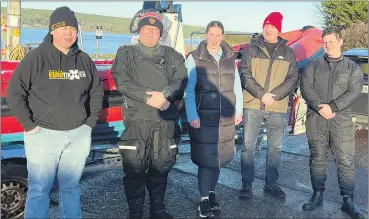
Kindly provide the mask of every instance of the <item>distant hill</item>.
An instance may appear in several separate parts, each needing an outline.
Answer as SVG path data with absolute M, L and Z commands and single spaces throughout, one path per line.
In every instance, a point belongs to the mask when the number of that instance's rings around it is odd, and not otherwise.
M 94 32 L 98 23 L 103 27 L 103 31 L 106 32 L 116 33 L 123 34 L 130 34 L 129 30 L 130 18 L 116 17 L 105 16 L 89 14 L 80 13 L 76 13 L 76 17 L 80 22 L 84 31 L 90 31 Z M 49 20 L 52 10 L 35 9 L 21 8 L 21 19 L 22 27 L 44 28 L 48 28 Z M 183 28 L 184 33 L 184 37 L 188 38 L 191 32 L 198 31 L 204 31 L 205 29 L 204 27 L 196 26 L 184 25 Z M 1 11 L 2 15 L 6 14 L 6 8 L 2 6 Z

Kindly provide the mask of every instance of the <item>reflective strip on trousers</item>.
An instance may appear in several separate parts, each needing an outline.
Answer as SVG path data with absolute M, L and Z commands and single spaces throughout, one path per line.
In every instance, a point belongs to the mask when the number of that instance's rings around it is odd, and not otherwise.
M 119 145 L 119 149 L 133 150 L 137 150 L 136 146 L 129 146 Z

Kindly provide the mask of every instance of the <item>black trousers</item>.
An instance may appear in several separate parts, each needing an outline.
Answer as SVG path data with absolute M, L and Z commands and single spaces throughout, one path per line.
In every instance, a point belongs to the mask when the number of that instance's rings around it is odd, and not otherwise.
M 198 185 L 201 197 L 205 197 L 209 196 L 209 192 L 212 191 L 214 191 L 217 184 L 218 178 L 219 178 L 220 170 L 219 168 L 207 168 L 199 167 L 198 170 Z
M 178 151 L 177 143 L 179 139 L 179 125 L 174 121 L 165 121 L 135 120 L 125 122 L 126 128 L 119 143 L 119 147 L 122 154 L 123 170 L 125 174 L 123 181 L 127 200 L 131 214 L 142 214 L 145 195 L 145 187 L 148 190 L 151 204 L 150 210 L 152 215 L 165 211 L 164 199 L 167 186 L 168 173 L 175 164 Z
M 354 156 L 355 152 L 354 131 L 353 123 L 350 115 L 338 114 L 332 120 L 327 120 L 316 114 L 309 113 L 307 116 L 306 126 L 309 146 L 310 150 L 310 171 L 313 190 L 325 190 L 325 182 L 327 178 L 326 171 L 327 159 L 329 151 L 331 151 L 337 165 L 338 181 L 341 195 L 353 195 L 355 186 L 355 177 Z
M 165 206 L 164 201 L 167 184 L 168 173 L 162 173 L 151 167 L 150 167 L 147 172 L 138 172 L 132 171 L 128 168 L 123 168 L 125 175 L 123 180 L 124 184 L 124 187 L 129 208 L 131 214 L 137 214 L 139 215 L 143 213 L 143 207 L 145 199 L 145 186 L 147 189 L 149 194 L 150 204 L 150 210 L 151 214 L 157 214 L 165 210 Z

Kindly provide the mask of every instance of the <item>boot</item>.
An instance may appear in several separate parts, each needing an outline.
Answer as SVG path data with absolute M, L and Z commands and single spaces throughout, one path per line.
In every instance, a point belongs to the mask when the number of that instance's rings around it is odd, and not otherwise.
M 123 179 L 124 187 L 126 195 L 128 207 L 129 207 L 129 219 L 141 219 L 143 214 L 143 208 L 145 200 L 145 173 L 139 173 L 133 172 L 127 169 L 124 169 L 125 175 Z
M 273 185 L 271 186 L 264 186 L 264 192 L 268 194 L 277 199 L 285 199 L 286 195 L 284 191 L 277 185 Z
M 143 214 L 142 213 L 138 214 L 140 213 L 135 214 L 130 212 L 129 215 L 128 219 L 142 219 Z
M 252 184 L 248 182 L 247 183 L 243 183 L 242 189 L 241 190 L 238 196 L 240 197 L 238 198 L 244 199 L 251 198 L 253 196 L 252 191 Z
M 173 219 L 173 216 L 170 215 L 164 211 L 163 212 L 152 214 L 151 215 L 151 219 Z
M 160 195 L 156 195 L 156 196 L 150 193 L 150 213 L 151 219 L 173 219 L 173 217 L 166 212 L 165 209 L 164 198 L 164 194 Z
M 343 199 L 344 203 L 342 205 L 341 210 L 349 215 L 351 218 L 356 219 L 362 219 L 366 217 L 364 215 L 360 210 L 355 204 L 353 200 L 353 196 L 344 196 Z
M 312 196 L 309 201 L 302 206 L 303 210 L 308 211 L 312 211 L 316 209 L 318 207 L 323 205 L 323 190 L 315 190 Z
M 143 215 L 143 207 L 144 199 L 142 198 L 137 199 L 127 200 L 129 208 L 129 219 L 141 219 Z
M 148 190 L 150 201 L 150 214 L 152 219 L 172 219 L 173 217 L 167 213 L 166 213 L 164 200 L 167 187 L 167 181 L 168 173 L 161 173 L 158 171 L 154 169 L 149 169 L 146 184 Z

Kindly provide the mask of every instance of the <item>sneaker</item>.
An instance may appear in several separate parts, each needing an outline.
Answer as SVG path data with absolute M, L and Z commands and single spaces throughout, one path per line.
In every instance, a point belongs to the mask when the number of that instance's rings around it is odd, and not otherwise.
M 217 201 L 216 199 L 216 195 L 215 192 L 210 192 L 209 195 L 209 201 L 211 210 L 216 211 L 220 211 L 221 209 L 220 205 Z
M 273 185 L 271 186 L 264 186 L 264 192 L 267 193 L 275 198 L 279 199 L 283 199 L 287 196 L 286 195 L 281 188 L 277 185 Z
M 239 196 L 239 198 L 243 199 L 247 198 L 251 198 L 253 196 L 252 191 L 252 184 L 250 183 L 243 183 L 243 186 L 238 196 Z
M 204 199 L 204 200 L 200 202 L 200 204 L 198 208 L 200 218 L 214 217 L 213 211 L 212 210 L 210 206 L 210 203 L 208 199 Z

